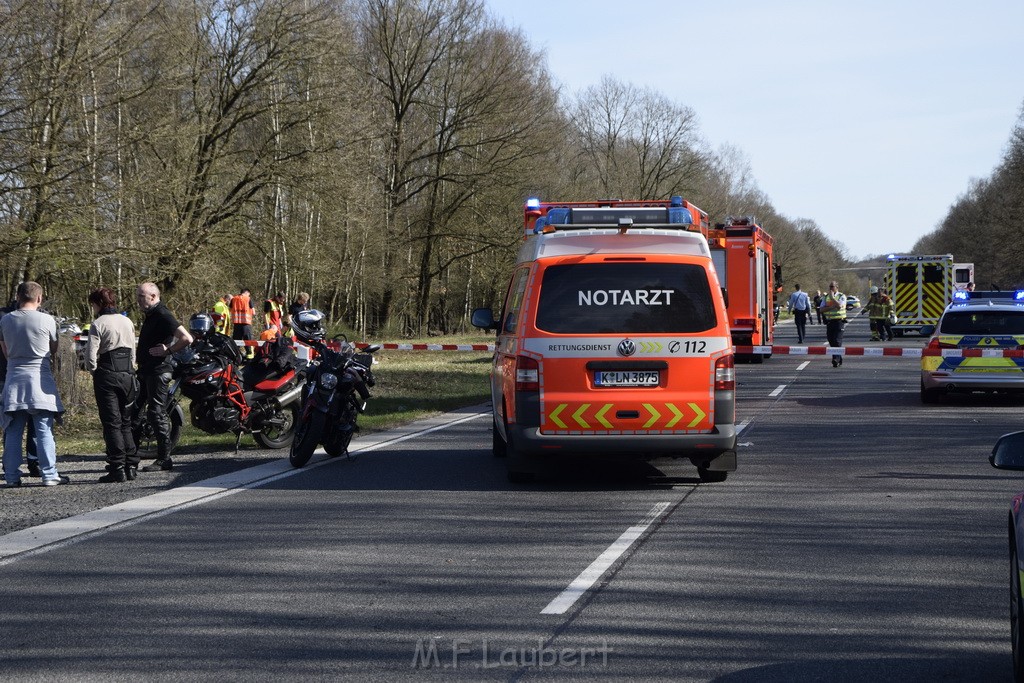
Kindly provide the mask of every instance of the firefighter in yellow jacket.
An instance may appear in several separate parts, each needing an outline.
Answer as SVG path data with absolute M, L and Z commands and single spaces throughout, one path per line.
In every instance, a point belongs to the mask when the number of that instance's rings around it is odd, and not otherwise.
M 878 341 L 893 340 L 892 332 L 889 320 L 893 309 L 892 301 L 887 295 L 881 292 L 877 286 L 871 286 L 870 291 L 870 297 L 865 306 L 865 312 L 869 317 L 872 341 Z
M 826 323 L 826 330 L 828 342 L 831 347 L 841 347 L 843 342 L 843 332 L 847 322 L 846 301 L 846 296 L 839 291 L 837 281 L 832 281 L 829 285 L 828 293 L 824 296 L 821 311 Z M 840 367 L 843 362 L 843 356 L 835 353 L 832 357 L 833 367 Z

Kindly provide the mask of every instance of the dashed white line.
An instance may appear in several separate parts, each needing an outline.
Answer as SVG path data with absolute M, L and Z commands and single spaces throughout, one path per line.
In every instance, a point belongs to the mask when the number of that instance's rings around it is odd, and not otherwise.
M 780 385 L 768 395 L 771 397 L 777 397 L 785 389 L 787 385 Z
M 797 371 L 799 371 L 804 369 L 810 364 L 810 360 L 804 362 L 797 367 Z
M 588 590 L 601 578 L 604 574 L 649 527 L 661 517 L 670 506 L 668 502 L 657 503 L 640 524 L 629 528 L 575 579 L 569 585 L 564 591 L 555 598 L 542 610 L 541 614 L 564 614 Z

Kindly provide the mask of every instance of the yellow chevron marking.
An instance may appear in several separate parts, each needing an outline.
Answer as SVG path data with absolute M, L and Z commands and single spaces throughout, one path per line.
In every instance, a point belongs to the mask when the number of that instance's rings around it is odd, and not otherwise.
M 604 414 L 611 408 L 612 408 L 613 404 L 606 404 L 596 413 L 595 417 L 599 423 L 601 423 L 606 429 L 610 429 L 614 426 L 604 418 Z
M 590 428 L 590 426 L 582 417 L 583 413 L 589 408 L 591 404 L 585 403 L 578 409 L 574 412 L 572 416 L 575 421 L 583 428 Z
M 693 421 L 688 425 L 689 428 L 693 428 L 698 424 L 706 417 L 706 413 L 701 409 L 699 405 L 693 402 L 686 404 L 697 414 Z
M 673 414 L 674 416 L 665 426 L 669 429 L 673 427 L 683 418 L 684 414 L 680 411 L 671 403 L 667 403 L 666 406 Z
M 646 429 L 650 428 L 662 415 L 650 404 L 644 402 L 643 407 L 649 411 L 652 417 L 643 425 L 643 428 Z
M 661 343 L 657 342 L 641 342 L 641 348 L 643 353 L 653 353 L 660 352 L 663 348 Z
M 559 415 L 567 406 L 567 404 L 559 404 L 549 415 L 549 417 L 554 424 L 563 429 L 567 428 L 567 425 L 559 419 Z

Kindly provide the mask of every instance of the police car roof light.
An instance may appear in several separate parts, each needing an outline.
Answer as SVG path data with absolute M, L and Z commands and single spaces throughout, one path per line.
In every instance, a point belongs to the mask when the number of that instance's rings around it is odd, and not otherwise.
M 956 300 L 966 301 L 970 298 L 968 292 L 963 290 L 959 290 L 953 293 L 953 299 Z
M 1020 301 L 1024 300 L 1024 290 L 1017 290 L 1015 293 L 1014 297 L 1015 301 Z

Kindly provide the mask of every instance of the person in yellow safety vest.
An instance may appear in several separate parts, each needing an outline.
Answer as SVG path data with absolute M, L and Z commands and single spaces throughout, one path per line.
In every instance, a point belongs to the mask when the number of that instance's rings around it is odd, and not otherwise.
M 231 336 L 232 328 L 230 304 L 232 297 L 230 294 L 225 294 L 214 304 L 212 317 L 215 323 L 215 330 L 219 333 L 227 336 Z
M 273 329 L 280 333 L 283 326 L 283 315 L 286 298 L 284 293 L 278 292 L 275 296 L 269 299 L 264 302 L 265 326 L 266 329 Z
M 841 347 L 843 340 L 843 331 L 847 322 L 846 315 L 846 296 L 840 292 L 836 281 L 831 281 L 829 285 L 829 291 L 824 297 L 821 308 L 822 314 L 825 319 L 827 337 L 830 347 Z M 835 353 L 832 357 L 833 368 L 843 365 L 843 356 Z
M 238 295 L 232 297 L 230 307 L 233 330 L 232 338 L 236 340 L 245 340 L 250 341 L 254 339 L 253 330 L 253 318 L 255 313 L 251 301 L 249 288 L 242 287 Z M 252 346 L 246 346 L 243 355 L 251 359 L 254 355 L 254 350 Z
M 891 299 L 879 290 L 877 286 L 873 286 L 869 289 L 871 295 L 865 307 L 865 312 L 869 317 L 872 335 L 870 340 L 877 341 L 893 340 L 891 326 L 889 320 L 893 307 Z

